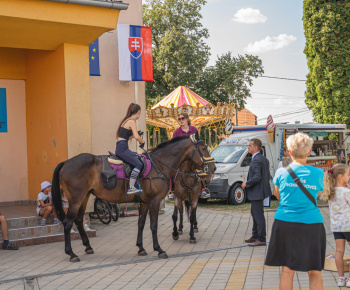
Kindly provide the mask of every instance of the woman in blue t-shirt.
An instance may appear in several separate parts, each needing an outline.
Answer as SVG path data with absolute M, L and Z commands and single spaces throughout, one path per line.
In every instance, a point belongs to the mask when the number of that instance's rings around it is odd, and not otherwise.
M 273 181 L 275 185 L 275 196 L 281 201 L 275 215 L 275 220 L 272 228 L 271 237 L 265 264 L 271 266 L 282 266 L 282 271 L 280 279 L 280 289 L 293 289 L 293 279 L 295 271 L 307 271 L 309 276 L 309 281 L 310 289 L 323 289 L 321 271 L 324 267 L 326 243 L 325 229 L 323 223 L 323 218 L 318 207 L 310 200 L 294 181 L 292 177 L 286 168 L 281 168 L 276 171 Z M 289 165 L 316 202 L 320 193 L 324 190 L 323 181 L 324 173 L 322 169 L 307 165 L 307 158 L 312 149 L 313 141 L 307 134 L 300 133 L 290 136 L 287 140 L 287 146 L 293 163 Z

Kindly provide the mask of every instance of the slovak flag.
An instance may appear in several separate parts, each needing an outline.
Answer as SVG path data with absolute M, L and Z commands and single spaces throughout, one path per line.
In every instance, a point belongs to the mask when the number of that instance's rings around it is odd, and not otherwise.
M 152 50 L 152 34 L 151 27 L 119 24 L 117 25 L 118 32 L 119 61 L 119 81 L 153 81 L 153 73 Z

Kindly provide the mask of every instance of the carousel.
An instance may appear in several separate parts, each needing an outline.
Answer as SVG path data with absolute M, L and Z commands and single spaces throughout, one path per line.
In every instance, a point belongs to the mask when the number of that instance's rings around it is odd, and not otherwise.
M 204 99 L 186 87 L 180 86 L 154 106 L 149 105 L 146 114 L 146 124 L 154 126 L 153 133 L 153 146 L 157 145 L 160 141 L 160 128 L 165 128 L 168 139 L 171 139 L 174 132 L 180 125 L 178 121 L 178 116 L 182 113 L 187 113 L 191 121 L 191 125 L 195 126 L 198 130 L 200 132 L 204 130 L 204 140 L 210 146 L 212 145 L 212 141 L 218 144 L 218 139 L 225 138 L 225 120 L 232 117 L 234 113 L 234 108 L 233 104 L 223 104 L 219 103 L 215 106 Z M 151 144 L 150 139 L 151 137 L 148 130 L 148 144 Z M 211 137 L 214 133 L 214 138 Z

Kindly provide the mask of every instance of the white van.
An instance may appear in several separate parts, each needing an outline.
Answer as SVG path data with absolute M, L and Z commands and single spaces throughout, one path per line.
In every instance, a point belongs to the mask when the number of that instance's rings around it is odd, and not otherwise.
M 228 199 L 228 204 L 243 204 L 246 200 L 246 194 L 241 185 L 247 178 L 251 157 L 248 153 L 247 147 L 251 139 L 256 138 L 262 140 L 262 154 L 268 159 L 270 164 L 271 186 L 273 191 L 272 178 L 282 158 L 286 139 L 289 135 L 299 132 L 304 132 L 314 139 L 313 151 L 307 161 L 311 165 L 328 170 L 334 163 L 343 162 L 348 162 L 350 151 L 350 134 L 345 125 L 321 124 L 276 124 L 276 130 L 267 130 L 265 126 L 255 125 L 257 126 L 232 127 L 231 134 L 229 137 L 221 141 L 218 147 L 213 150 L 211 154 L 215 159 L 215 164 L 217 168 L 208 187 L 210 191 L 211 199 Z M 336 134 L 338 142 L 331 140 L 325 140 L 331 134 Z

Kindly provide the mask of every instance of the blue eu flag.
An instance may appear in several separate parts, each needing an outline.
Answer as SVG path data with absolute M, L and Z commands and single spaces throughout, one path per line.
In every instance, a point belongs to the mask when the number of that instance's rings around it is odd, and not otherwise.
M 97 38 L 89 47 L 89 57 L 90 71 L 90 75 L 93 76 L 100 76 L 99 57 L 99 41 Z

